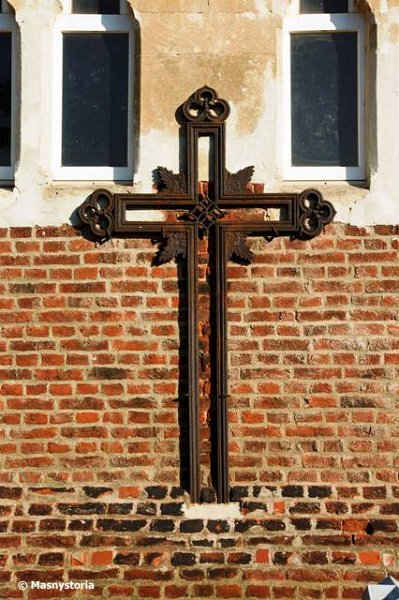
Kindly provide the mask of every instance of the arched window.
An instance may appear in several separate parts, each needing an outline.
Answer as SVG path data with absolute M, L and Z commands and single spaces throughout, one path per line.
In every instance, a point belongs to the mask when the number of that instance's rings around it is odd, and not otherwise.
M 126 3 L 118 0 L 72 0 L 67 11 L 57 19 L 54 64 L 54 154 L 55 158 L 54 175 L 56 179 L 93 180 L 132 180 L 131 132 L 132 116 L 132 71 L 134 60 L 133 25 L 127 13 Z
M 15 150 L 16 90 L 15 64 L 16 54 L 16 28 L 15 19 L 7 2 L 3 0 L 0 3 L 0 113 L 0 181 L 12 181 L 14 178 L 15 156 Z
M 365 176 L 364 141 L 364 81 L 365 59 L 365 23 L 362 15 L 357 12 L 353 0 L 297 0 L 293 13 L 286 18 L 284 25 L 284 83 L 286 136 L 285 178 L 293 180 L 363 180 Z

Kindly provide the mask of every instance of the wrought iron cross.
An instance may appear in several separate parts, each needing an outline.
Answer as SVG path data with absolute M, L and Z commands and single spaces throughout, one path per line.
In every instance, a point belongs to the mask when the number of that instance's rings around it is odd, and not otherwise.
M 162 243 L 158 256 L 159 262 L 167 262 L 175 258 L 185 259 L 187 269 L 188 325 L 188 395 L 190 490 L 192 501 L 197 503 L 200 498 L 199 421 L 199 355 L 197 305 L 198 288 L 197 257 L 197 241 L 199 235 L 209 236 L 214 246 L 212 257 L 216 301 L 211 334 L 214 338 L 213 368 L 215 415 L 216 458 L 213 470 L 215 477 L 214 485 L 218 502 L 229 501 L 228 444 L 227 299 L 226 265 L 229 260 L 247 264 L 255 258 L 245 242 L 248 236 L 262 236 L 269 240 L 277 236 L 288 236 L 299 239 L 310 239 L 320 234 L 324 226 L 333 220 L 335 211 L 331 203 L 322 199 L 321 193 L 313 188 L 300 193 L 284 193 L 272 194 L 251 192 L 249 185 L 254 169 L 251 165 L 233 174 L 225 169 L 225 123 L 230 111 L 228 103 L 219 98 L 215 90 L 205 86 L 196 91 L 180 108 L 182 119 L 182 131 L 186 146 L 185 159 L 186 163 L 178 175 L 163 167 L 158 167 L 158 174 L 162 183 L 160 192 L 153 194 L 113 194 L 105 190 L 97 190 L 79 207 L 80 219 L 90 227 L 93 234 L 102 240 L 119 235 L 143 235 L 156 234 L 162 236 Z M 198 142 L 200 137 L 208 137 L 213 149 L 208 192 L 200 191 L 198 177 Z M 136 210 L 157 210 L 162 216 L 160 221 L 135 221 L 128 218 Z M 278 218 L 268 218 L 270 209 L 277 211 Z

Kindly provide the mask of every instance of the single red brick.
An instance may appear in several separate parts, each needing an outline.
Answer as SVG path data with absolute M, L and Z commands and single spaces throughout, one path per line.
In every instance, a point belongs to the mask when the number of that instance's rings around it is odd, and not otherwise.
M 53 453 L 64 453 L 69 452 L 73 449 L 70 445 L 66 444 L 53 443 L 49 443 L 48 446 L 48 452 Z
M 374 551 L 363 551 L 359 552 L 359 559 L 362 564 L 369 565 L 375 565 L 382 564 L 382 561 L 380 552 Z
M 202 584 L 198 584 L 193 587 L 193 591 L 196 596 L 194 597 L 203 598 L 213 598 L 214 596 L 214 589 L 212 585 Z
M 76 415 L 76 422 L 79 423 L 95 423 L 99 421 L 99 414 L 96 412 L 78 412 Z
M 256 585 L 249 585 L 246 590 L 246 598 L 269 598 L 271 597 L 271 593 L 270 589 L 266 586 Z
M 228 585 L 226 584 L 221 586 L 217 586 L 216 590 L 217 598 L 241 598 L 242 596 L 242 588 L 238 585 Z
M 165 597 L 174 599 L 175 598 L 184 598 L 188 597 L 189 594 L 187 586 L 168 585 L 166 586 L 165 587 Z
M 138 588 L 138 594 L 140 598 L 161 598 L 161 589 L 157 586 L 141 586 L 139 587 Z
M 142 491 L 140 487 L 134 486 L 124 486 L 119 488 L 119 497 L 122 498 L 137 498 L 140 496 L 141 492 Z
M 133 598 L 134 590 L 134 588 L 130 586 L 121 584 L 119 585 L 111 585 L 107 587 L 107 590 L 111 597 L 122 597 Z
M 111 550 L 103 550 L 99 551 L 93 552 L 91 559 L 91 564 L 94 566 L 100 566 L 112 564 L 113 558 L 113 551 Z

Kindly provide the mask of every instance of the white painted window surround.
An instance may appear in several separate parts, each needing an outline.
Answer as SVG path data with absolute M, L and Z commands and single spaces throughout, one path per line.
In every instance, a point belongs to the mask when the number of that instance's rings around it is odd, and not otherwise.
M 15 20 L 14 16 L 11 12 L 8 4 L 3 0 L 1 4 L 2 11 L 0 14 L 0 32 L 7 32 L 11 33 L 11 156 L 10 165 L 0 165 L 0 181 L 6 184 L 13 181 L 14 177 L 16 152 L 15 150 L 16 134 L 17 91 L 16 86 L 16 33 L 17 33 Z
M 52 174 L 54 180 L 97 181 L 132 181 L 133 173 L 132 143 L 133 135 L 133 92 L 134 42 L 133 25 L 127 11 L 126 2 L 121 1 L 121 15 L 71 14 L 71 1 L 67 0 L 64 4 L 64 13 L 57 18 L 54 33 L 54 45 L 52 79 L 52 104 L 53 108 L 52 121 L 52 155 L 53 159 Z M 63 34 L 75 32 L 80 33 L 127 33 L 129 37 L 128 51 L 129 55 L 127 138 L 128 142 L 126 166 L 62 166 L 62 138 L 63 58 Z
M 283 178 L 287 181 L 303 180 L 310 181 L 340 181 L 356 180 L 361 181 L 365 179 L 365 174 L 364 111 L 365 96 L 364 92 L 365 82 L 365 23 L 362 15 L 357 12 L 353 0 L 349 0 L 348 13 L 318 14 L 299 14 L 299 0 L 295 0 L 283 25 L 283 99 L 284 133 Z M 291 36 L 295 33 L 317 32 L 353 32 L 357 33 L 358 101 L 357 105 L 358 115 L 358 164 L 354 166 L 293 166 L 291 157 Z

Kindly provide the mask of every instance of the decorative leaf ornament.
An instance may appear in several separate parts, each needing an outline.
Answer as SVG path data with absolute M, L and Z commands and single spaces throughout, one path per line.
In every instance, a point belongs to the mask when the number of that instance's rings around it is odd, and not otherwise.
M 250 166 L 240 170 L 235 173 L 230 173 L 226 168 L 225 173 L 225 193 L 232 194 L 242 192 L 247 192 L 248 190 L 247 186 L 251 181 L 254 171 L 254 166 Z

